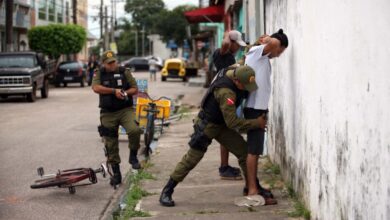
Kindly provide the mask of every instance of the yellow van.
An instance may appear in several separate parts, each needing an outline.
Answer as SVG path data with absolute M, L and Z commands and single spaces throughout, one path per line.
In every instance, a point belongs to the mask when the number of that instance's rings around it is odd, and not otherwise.
M 187 81 L 187 79 L 185 67 L 185 62 L 180 59 L 174 58 L 176 59 L 168 59 L 165 61 L 163 69 L 161 71 L 161 79 L 162 81 L 166 81 L 167 78 L 180 78 L 184 81 L 183 82 Z

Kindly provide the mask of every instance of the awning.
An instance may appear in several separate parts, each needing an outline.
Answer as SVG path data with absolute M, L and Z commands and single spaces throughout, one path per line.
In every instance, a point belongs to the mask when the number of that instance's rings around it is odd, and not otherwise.
M 225 6 L 222 5 L 218 6 L 213 6 L 207 7 L 185 12 L 184 14 L 188 22 L 191 23 L 211 22 L 222 22 L 224 15 L 224 7 Z

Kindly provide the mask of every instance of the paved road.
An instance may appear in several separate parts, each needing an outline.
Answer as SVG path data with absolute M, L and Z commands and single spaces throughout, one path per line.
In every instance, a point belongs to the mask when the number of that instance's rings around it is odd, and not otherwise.
M 34 103 L 28 103 L 19 98 L 0 100 L 0 160 L 1 164 L 0 175 L 0 219 L 99 219 L 104 213 L 111 200 L 118 192 L 109 187 L 108 180 L 98 176 L 99 184 L 77 188 L 76 195 L 70 195 L 67 189 L 60 189 L 56 188 L 31 190 L 29 186 L 37 178 L 36 167 L 44 166 L 46 173 L 54 173 L 58 169 L 85 167 L 97 168 L 101 162 L 106 161 L 102 151 L 103 147 L 97 132 L 97 125 L 99 124 L 98 97 L 89 87 L 81 88 L 76 84 L 63 88 L 51 88 L 48 99 L 39 99 Z M 159 81 L 150 83 L 150 94 L 155 97 L 162 95 L 175 98 L 177 95 L 184 94 L 188 97 L 195 95 L 200 95 L 201 89 L 196 87 L 189 87 L 179 80 L 171 80 L 163 83 Z M 128 154 L 126 137 L 121 137 L 120 151 L 123 162 L 127 162 Z M 135 73 L 136 78 L 147 78 L 147 73 Z M 127 172 L 130 168 L 127 163 L 122 163 L 122 170 Z

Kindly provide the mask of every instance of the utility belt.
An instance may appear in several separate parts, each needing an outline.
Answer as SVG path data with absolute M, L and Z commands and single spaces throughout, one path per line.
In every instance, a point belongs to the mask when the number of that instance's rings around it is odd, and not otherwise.
M 191 136 L 191 138 L 188 144 L 191 148 L 205 152 L 207 151 L 207 147 L 211 144 L 212 140 L 204 133 L 204 131 L 208 123 L 209 123 L 204 112 L 200 111 L 198 115 L 199 120 L 195 123 L 194 124 L 194 132 Z

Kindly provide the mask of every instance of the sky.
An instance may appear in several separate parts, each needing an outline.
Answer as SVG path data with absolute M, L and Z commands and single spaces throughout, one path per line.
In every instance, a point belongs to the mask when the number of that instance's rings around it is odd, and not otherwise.
M 96 0 L 89 0 L 88 3 L 89 3 L 88 8 L 88 29 L 90 33 L 92 33 L 95 37 L 99 38 L 100 36 L 100 24 L 98 19 L 94 19 L 98 14 L 99 13 L 100 5 L 100 1 Z M 165 4 L 168 9 L 172 9 L 179 5 L 186 4 L 198 5 L 200 0 L 163 0 Z M 125 13 L 124 8 L 125 3 L 123 2 L 121 3 L 117 3 L 117 16 L 118 20 L 121 17 L 125 17 L 129 18 L 129 15 Z M 111 0 L 104 0 L 104 4 L 108 6 L 108 12 L 110 15 L 111 11 Z

